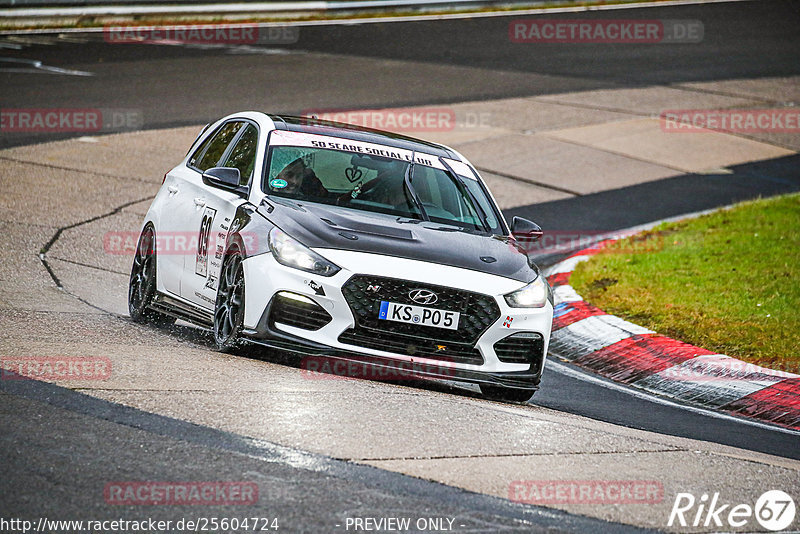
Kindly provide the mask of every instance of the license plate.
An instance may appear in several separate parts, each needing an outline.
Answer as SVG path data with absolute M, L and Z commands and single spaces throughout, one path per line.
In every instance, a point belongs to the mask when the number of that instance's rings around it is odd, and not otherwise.
M 425 307 L 420 306 L 381 301 L 379 315 L 379 319 L 448 329 L 457 330 L 460 314 L 459 312 L 448 311 Z

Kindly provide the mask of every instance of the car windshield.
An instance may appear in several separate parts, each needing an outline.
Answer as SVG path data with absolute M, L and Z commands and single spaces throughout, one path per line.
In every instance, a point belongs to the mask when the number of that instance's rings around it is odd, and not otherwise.
M 348 208 L 388 214 L 410 219 L 429 221 L 465 229 L 495 233 L 502 233 L 496 211 L 478 180 L 473 177 L 461 177 L 444 165 L 438 168 L 420 163 L 421 160 L 441 165 L 437 158 L 419 154 L 414 164 L 400 158 L 310 147 L 274 146 L 270 148 L 268 170 L 265 178 L 264 191 L 271 195 L 299 200 L 337 205 Z M 393 155 L 392 149 L 387 147 L 386 153 Z

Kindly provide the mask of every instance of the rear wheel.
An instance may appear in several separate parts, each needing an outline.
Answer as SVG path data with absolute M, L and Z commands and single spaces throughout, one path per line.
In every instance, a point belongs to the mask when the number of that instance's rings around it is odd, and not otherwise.
M 160 313 L 148 308 L 156 295 L 156 263 L 155 234 L 152 227 L 148 226 L 143 231 L 138 241 L 130 276 L 128 297 L 129 313 L 133 321 L 140 323 L 150 323 L 159 326 L 169 326 L 175 322 L 175 318 Z
M 480 388 L 483 395 L 488 399 L 493 400 L 507 402 L 523 403 L 529 401 L 533 396 L 536 390 L 530 389 L 518 389 L 484 384 L 480 384 Z
M 227 254 L 222 267 L 215 307 L 213 331 L 218 350 L 222 352 L 228 352 L 234 349 L 239 343 L 239 334 L 242 328 L 244 313 L 244 276 L 241 255 L 238 249 L 233 248 Z

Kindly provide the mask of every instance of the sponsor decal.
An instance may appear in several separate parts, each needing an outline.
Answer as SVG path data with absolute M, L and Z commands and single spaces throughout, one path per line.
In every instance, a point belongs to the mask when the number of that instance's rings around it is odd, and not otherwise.
M 196 274 L 205 277 L 208 275 L 208 247 L 210 238 L 211 230 L 216 213 L 215 208 L 205 207 L 199 231 L 197 252 L 196 257 L 196 266 L 195 270 Z
M 345 151 L 360 154 L 377 156 L 410 162 L 445 170 L 444 165 L 440 162 L 438 157 L 420 152 L 391 147 L 373 143 L 358 141 L 311 133 L 286 131 L 279 130 L 271 133 L 270 144 L 274 146 L 287 146 L 317 148 Z
M 348 180 L 352 183 L 359 181 L 363 177 L 363 172 L 356 166 L 345 169 L 345 174 Z
M 207 279 L 204 285 L 204 289 L 208 289 L 215 290 L 216 288 L 217 278 L 212 274 L 210 274 Z M 211 262 L 212 268 L 219 268 L 219 264 L 215 264 L 215 262 Z
M 210 304 L 215 305 L 216 301 L 212 298 L 197 291 L 195 291 L 194 294 L 195 296 L 204 301 L 209 303 Z
M 321 296 L 325 296 L 324 287 L 320 284 L 313 280 L 304 280 L 304 283 L 310 287 L 314 291 L 316 295 Z

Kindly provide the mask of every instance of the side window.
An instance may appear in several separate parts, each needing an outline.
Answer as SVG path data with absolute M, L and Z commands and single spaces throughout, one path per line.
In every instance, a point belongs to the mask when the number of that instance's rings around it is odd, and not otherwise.
M 203 171 L 216 166 L 224 153 L 227 147 L 244 124 L 243 122 L 230 122 L 222 126 L 216 133 L 206 140 L 190 159 L 189 163 L 191 166 Z
M 233 167 L 239 169 L 241 177 L 240 181 L 240 185 L 244 186 L 248 185 L 254 169 L 256 160 L 256 153 L 258 137 L 258 131 L 256 127 L 252 125 L 247 125 L 246 129 L 239 138 L 226 160 L 221 166 L 228 167 Z

